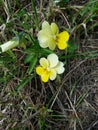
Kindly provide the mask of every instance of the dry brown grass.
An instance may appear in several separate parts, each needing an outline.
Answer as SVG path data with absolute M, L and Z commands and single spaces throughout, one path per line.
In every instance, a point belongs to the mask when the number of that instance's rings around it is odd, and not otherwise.
M 89 26 L 97 22 L 97 17 L 87 23 L 87 28 L 81 28 L 77 29 L 73 27 L 80 24 L 81 24 L 85 17 L 81 18 L 81 20 L 77 22 L 77 18 L 73 25 L 70 17 L 71 10 L 67 9 L 67 7 L 62 7 L 52 6 L 49 1 L 44 2 L 40 0 L 41 1 L 36 1 L 37 8 L 40 24 L 41 26 L 42 20 L 46 19 L 50 22 L 54 21 L 60 26 L 60 30 L 71 27 L 71 38 L 75 38 L 75 44 L 79 44 L 78 48 L 75 52 L 75 56 L 71 58 L 67 58 L 66 70 L 62 77 L 58 77 L 58 79 L 54 82 L 50 82 L 46 84 L 42 83 L 42 82 L 38 76 L 35 77 L 31 80 L 21 89 L 17 92 L 15 88 L 19 84 L 22 79 L 28 75 L 27 72 L 28 65 L 24 65 L 23 60 L 25 56 L 23 50 L 19 49 L 15 49 L 14 52 L 17 59 L 16 61 L 8 64 L 5 59 L 1 64 L 3 58 L 7 57 L 7 54 L 1 54 L 0 67 L 1 70 L 0 75 L 0 130 L 97 130 L 98 128 L 98 44 L 97 46 L 98 40 L 98 31 L 95 27 L 90 30 Z M 19 12 L 19 8 L 24 8 L 29 12 L 33 18 L 33 13 L 31 3 L 30 1 L 21 1 L 20 7 L 15 0 L 15 3 L 12 2 L 13 8 L 13 14 Z M 13 30 L 10 34 L 9 31 L 13 27 L 9 25 L 4 28 L 3 32 L 0 37 L 1 41 L 7 40 L 11 38 Z M 17 24 L 12 24 L 15 30 L 20 31 L 25 29 L 20 26 L 21 21 L 15 16 L 18 20 Z M 84 0 L 80 3 L 74 2 L 73 1 L 69 3 L 71 6 L 76 5 L 85 5 Z M 32 33 L 36 36 L 37 30 L 34 28 Z M 2 18 L 5 18 L 5 13 L 4 15 L 1 7 Z M 88 36 L 85 36 L 85 29 L 87 30 Z M 39 3 L 42 2 L 42 5 Z M 82 36 L 81 31 L 83 34 Z M 11 58 L 8 59 L 11 60 Z

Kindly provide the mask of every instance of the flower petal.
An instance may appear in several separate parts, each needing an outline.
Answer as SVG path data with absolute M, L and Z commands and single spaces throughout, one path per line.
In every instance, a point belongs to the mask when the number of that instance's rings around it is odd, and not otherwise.
M 63 50 L 68 47 L 68 44 L 63 42 L 59 42 L 57 45 L 60 50 Z
M 52 23 L 51 26 L 52 33 L 55 35 L 59 33 L 59 29 L 57 25 L 54 23 Z
M 39 31 L 38 36 L 39 43 L 42 48 L 44 48 L 48 47 L 48 43 L 51 37 L 51 33 L 50 30 L 44 29 L 46 30 L 43 30 Z
M 69 40 L 69 33 L 66 31 L 64 31 L 62 32 L 57 35 L 57 39 L 62 41 L 66 41 L 65 42 Z
M 48 55 L 47 59 L 48 59 L 50 67 L 50 68 L 54 67 L 58 64 L 59 60 L 58 62 L 58 56 L 55 54 L 52 54 Z
M 53 69 L 50 71 L 50 80 L 55 80 L 55 79 L 57 75 L 56 71 Z
M 43 68 L 47 68 L 49 65 L 49 63 L 47 59 L 45 58 L 41 58 L 39 62 L 40 62 L 40 64 Z
M 50 38 L 48 42 L 48 45 L 50 50 L 54 50 L 56 46 L 56 43 L 54 39 L 52 38 Z
M 69 40 L 69 33 L 66 31 L 62 32 L 61 33 L 57 35 L 57 39 L 56 40 L 58 48 L 62 50 L 68 47 L 67 41 Z
M 45 71 L 46 72 L 42 75 L 41 76 L 42 81 L 44 82 L 48 82 L 49 78 L 49 72 Z
M 42 75 L 43 74 L 45 70 L 40 66 L 36 67 L 36 72 L 38 75 Z
M 51 28 L 48 22 L 46 21 L 45 20 L 42 24 L 42 29 L 50 29 Z
M 62 66 L 64 66 L 63 62 L 59 62 L 57 66 L 56 65 L 55 69 L 57 73 L 58 74 L 62 74 L 64 72 L 65 68 Z

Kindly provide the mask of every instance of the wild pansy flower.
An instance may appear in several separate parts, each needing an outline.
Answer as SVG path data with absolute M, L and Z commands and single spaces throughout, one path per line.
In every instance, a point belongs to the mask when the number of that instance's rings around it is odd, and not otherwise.
M 62 74 L 63 73 L 65 69 L 64 70 L 64 66 L 63 62 L 59 61 L 58 56 L 57 55 L 53 53 L 54 54 L 49 54 L 47 57 L 47 59 L 43 57 L 44 58 L 41 58 L 39 62 L 40 62 L 40 64 L 37 68 L 36 66 L 36 72 L 40 77 L 41 75 L 41 80 L 44 82 L 48 82 L 49 78 L 51 80 L 55 80 L 57 75 L 58 74 Z
M 57 23 L 51 23 L 51 25 L 48 25 L 50 24 L 46 21 L 45 20 L 42 24 L 42 31 L 41 29 L 38 33 L 38 37 L 39 43 L 42 48 L 46 48 L 49 47 L 49 49 L 54 50 L 57 44 L 57 47 L 61 50 L 62 50 L 68 47 L 68 43 L 67 43 L 69 39 L 69 33 L 66 31 L 62 31 L 64 32 L 59 33 L 59 29 L 57 25 L 55 24 Z

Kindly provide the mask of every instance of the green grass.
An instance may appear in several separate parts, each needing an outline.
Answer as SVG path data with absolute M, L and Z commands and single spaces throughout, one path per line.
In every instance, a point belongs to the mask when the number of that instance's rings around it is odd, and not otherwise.
M 90 0 L 84 3 L 82 1 L 78 2 L 73 0 L 63 0 L 55 5 L 54 0 L 44 2 L 40 0 L 36 0 L 36 2 L 33 0 L 27 2 L 23 1 L 15 0 L 16 1 L 8 0 L 5 2 L 4 0 L 0 0 L 0 13 L 1 11 L 0 20 L 0 45 L 10 40 L 14 37 L 19 37 L 19 45 L 12 49 L 0 54 L 0 106 L 0 121 L 1 119 L 0 129 L 5 130 L 5 129 L 14 130 L 47 130 L 58 129 L 75 130 L 94 129 L 98 128 L 98 124 L 96 124 L 98 116 L 97 105 L 98 107 L 98 102 L 96 97 L 98 97 L 97 81 L 98 79 L 97 73 L 98 59 L 98 49 L 97 45 L 98 39 L 96 36 L 98 32 L 98 0 Z M 42 57 L 47 57 L 48 53 L 49 54 L 54 52 L 48 49 L 41 48 L 38 41 L 37 36 L 38 32 L 41 28 L 41 25 L 44 20 L 46 20 L 50 23 L 55 21 L 61 30 L 59 31 L 66 30 L 70 33 L 69 48 L 63 51 L 56 50 L 55 52 L 59 55 L 59 59 L 64 63 L 65 67 L 65 71 L 63 75 L 58 76 L 56 80 L 52 82 L 50 81 L 46 84 L 41 81 L 39 77 L 35 72 L 35 68 L 39 63 L 39 59 Z

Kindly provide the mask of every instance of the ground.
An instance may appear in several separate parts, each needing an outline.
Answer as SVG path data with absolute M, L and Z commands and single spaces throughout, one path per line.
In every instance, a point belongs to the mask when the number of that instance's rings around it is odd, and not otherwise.
M 55 0 L 30 0 L 27 1 L 23 0 L 7 0 L 5 1 L 1 0 L 0 3 L 0 45 L 12 39 L 15 35 L 19 35 L 21 40 L 23 40 L 22 43 L 26 42 L 26 45 L 23 44 L 4 53 L 0 53 L 0 119 L 0 130 L 98 130 L 98 44 L 98 0 L 85 0 L 80 1 L 76 0 L 62 0 L 59 2 L 55 3 Z M 40 78 L 35 72 L 35 68 L 30 68 L 31 64 L 25 60 L 28 55 L 30 55 L 33 49 L 32 48 L 33 38 L 37 39 L 38 28 L 41 28 L 42 22 L 46 19 L 49 23 L 54 22 L 58 25 L 60 31 L 66 30 L 70 33 L 69 48 L 63 51 L 56 50 L 56 52 L 60 57 L 60 58 L 65 64 L 65 71 L 62 75 L 58 76 L 55 81 L 50 81 L 47 83 L 43 83 Z M 28 33 L 32 38 L 23 35 L 24 32 Z M 44 50 L 40 50 L 41 55 L 45 55 L 43 51 Z M 37 60 L 37 62 L 35 66 L 39 65 Z M 38 41 L 34 43 L 38 44 Z M 26 40 L 23 39 L 25 37 Z

